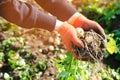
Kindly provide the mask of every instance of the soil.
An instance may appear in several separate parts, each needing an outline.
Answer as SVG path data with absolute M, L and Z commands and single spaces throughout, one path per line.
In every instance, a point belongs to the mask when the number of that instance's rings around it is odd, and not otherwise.
M 51 33 L 45 30 L 41 29 L 34 29 L 36 30 L 32 29 L 34 30 L 29 30 L 24 32 L 25 35 L 22 36 L 24 37 L 26 42 L 25 41 L 26 45 L 27 45 L 31 46 L 29 50 L 31 50 L 33 55 L 40 61 L 46 62 L 47 66 L 47 69 L 43 72 L 41 77 L 40 80 L 48 80 L 57 79 L 57 70 L 55 66 L 56 66 L 56 64 L 53 59 L 56 58 L 61 58 L 61 55 L 64 56 L 66 52 L 65 48 L 61 41 L 60 35 L 55 31 L 51 32 Z M 56 52 L 57 49 L 61 49 L 63 51 L 61 52 Z
M 105 54 L 106 50 L 105 45 L 106 47 L 105 43 L 106 45 L 106 39 L 105 39 L 100 35 L 94 31 L 92 30 L 88 31 L 85 31 L 84 36 L 85 37 L 80 38 L 82 37 L 79 37 L 80 41 L 81 39 L 84 44 L 84 48 L 80 48 L 73 44 L 72 46 L 73 48 L 73 52 L 77 54 L 79 57 L 80 55 L 81 60 L 85 60 L 89 61 L 87 60 L 92 61 L 101 61 L 103 58 Z
M 0 43 L 4 40 L 11 37 L 20 37 L 24 38 L 24 44 L 28 46 L 31 46 L 25 50 L 22 54 L 21 56 L 25 57 L 23 56 L 25 55 L 29 52 L 31 52 L 32 53 L 31 62 L 34 66 L 35 65 L 37 64 L 33 61 L 36 59 L 37 61 L 41 61 L 46 62 L 47 67 L 45 71 L 44 69 L 42 73 L 41 72 L 40 80 L 48 80 L 57 79 L 57 73 L 56 64 L 53 59 L 56 58 L 60 59 L 62 56 L 63 58 L 66 52 L 66 50 L 63 44 L 62 44 L 60 36 L 56 31 L 50 32 L 46 30 L 40 29 L 30 29 L 16 28 L 13 32 L 14 34 L 13 35 L 7 34 L 5 28 L 3 31 L 1 28 L 0 37 Z M 22 47 L 20 43 L 19 42 L 15 42 L 15 43 L 11 45 L 10 49 L 17 51 L 18 50 Z M 5 65 L 0 68 L 1 73 L 2 72 L 9 72 L 13 71 L 9 68 L 11 66 L 4 64 Z M 14 72 L 14 74 L 17 74 L 17 72 Z M 14 76 L 16 80 L 16 78 L 19 78 Z M 61 51 L 56 51 L 59 50 Z

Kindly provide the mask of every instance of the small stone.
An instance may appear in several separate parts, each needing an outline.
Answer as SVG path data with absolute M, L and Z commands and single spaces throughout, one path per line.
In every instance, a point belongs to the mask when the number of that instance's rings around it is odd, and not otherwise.
M 60 60 L 61 58 L 61 60 L 65 58 L 65 56 L 63 54 L 59 53 L 57 54 L 59 55 L 57 55 Z
M 42 52 L 42 49 L 39 49 L 39 52 Z
M 53 43 L 54 41 L 53 37 L 49 37 L 49 43 Z
M 49 76 L 50 74 L 50 73 L 47 69 L 44 74 L 45 76 Z
M 64 53 L 66 51 L 64 49 L 60 49 L 61 53 Z
M 55 40 L 54 44 L 56 45 L 60 45 L 61 41 L 60 42 L 60 38 L 57 37 Z
M 0 68 L 4 67 L 3 66 L 3 63 L 0 63 Z
M 54 46 L 51 45 L 47 48 L 51 51 L 55 50 L 54 49 Z
M 79 38 L 84 37 L 84 30 L 81 28 L 76 28 L 76 31 Z

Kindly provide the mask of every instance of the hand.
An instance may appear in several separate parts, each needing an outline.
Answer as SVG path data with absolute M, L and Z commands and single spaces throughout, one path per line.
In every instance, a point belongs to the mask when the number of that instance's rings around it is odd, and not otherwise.
M 80 47 L 84 47 L 84 46 L 81 40 L 77 37 L 77 33 L 75 28 L 71 25 L 66 22 L 64 22 L 60 27 L 58 30 L 59 34 L 60 33 L 63 43 L 66 47 L 68 51 L 70 51 L 75 58 L 78 59 L 78 56 L 74 53 L 72 51 L 72 43 Z
M 67 21 L 76 28 L 80 27 L 84 29 L 85 30 L 93 29 L 93 30 L 102 35 L 103 35 L 104 39 L 105 37 L 105 33 L 103 28 L 96 22 L 88 19 L 84 16 L 82 14 L 76 13 Z

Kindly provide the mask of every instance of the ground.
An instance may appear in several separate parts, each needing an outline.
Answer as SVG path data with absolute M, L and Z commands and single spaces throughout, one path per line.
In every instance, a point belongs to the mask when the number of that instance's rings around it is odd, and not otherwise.
M 41 61 L 46 63 L 46 69 L 42 71 L 41 75 L 40 80 L 49 80 L 56 79 L 58 75 L 57 74 L 56 64 L 53 60 L 55 59 L 53 58 L 60 58 L 64 57 L 65 54 L 67 50 L 65 48 L 61 41 L 60 35 L 57 32 L 57 31 L 50 32 L 46 30 L 40 29 L 26 29 L 18 27 L 17 27 L 11 31 L 9 32 L 10 27 L 11 29 L 11 23 L 4 23 L 4 25 L 8 28 L 0 28 L 1 32 L 0 30 L 0 39 L 1 43 L 5 40 L 9 39 L 11 37 L 16 37 L 14 38 L 21 37 L 24 39 L 24 45 L 28 46 L 27 50 L 26 48 L 24 52 L 24 53 L 31 52 L 33 57 L 32 62 L 31 60 L 32 65 L 36 65 L 37 62 L 34 62 L 34 58 L 37 61 Z M 11 49 L 16 50 L 16 49 L 20 49 L 21 48 L 21 44 L 19 42 L 15 42 L 14 45 L 13 43 Z M 4 72 L 9 72 L 9 70 L 12 71 L 9 69 L 5 70 L 5 69 L 10 66 L 5 66 L 5 65 L 1 67 L 1 71 Z

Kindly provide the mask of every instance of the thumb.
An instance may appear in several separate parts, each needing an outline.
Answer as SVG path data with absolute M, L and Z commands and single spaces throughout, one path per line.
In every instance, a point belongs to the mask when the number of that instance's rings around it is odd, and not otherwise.
M 75 59 L 79 59 L 79 56 L 75 53 L 72 51 L 72 46 L 71 45 L 72 43 L 70 41 L 70 44 L 66 44 L 66 47 L 69 52 L 73 55 Z M 79 46 L 80 46 L 80 45 L 79 44 Z

